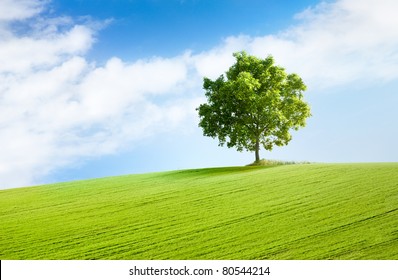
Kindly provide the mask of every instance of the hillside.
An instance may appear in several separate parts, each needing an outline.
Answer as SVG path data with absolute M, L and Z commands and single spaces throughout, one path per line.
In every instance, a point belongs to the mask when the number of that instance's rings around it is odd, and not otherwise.
M 398 163 L 382 163 L 378 164 L 325 164 L 291 165 L 271 167 L 236 167 L 188 170 L 106 178 L 0 191 L 0 259 L 331 259 L 398 259 Z

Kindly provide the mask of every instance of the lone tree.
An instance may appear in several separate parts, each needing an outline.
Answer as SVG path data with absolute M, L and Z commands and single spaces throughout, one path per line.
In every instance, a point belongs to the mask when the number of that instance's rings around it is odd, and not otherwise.
M 239 151 L 247 150 L 255 152 L 255 162 L 260 161 L 260 145 L 267 150 L 272 150 L 273 146 L 282 146 L 288 144 L 292 137 L 288 130 L 292 129 L 297 130 L 305 125 L 305 120 L 311 115 L 309 105 L 303 101 L 303 92 L 307 89 L 301 78 L 296 74 L 287 74 L 284 68 L 274 65 L 274 60 L 272 56 L 262 59 L 249 55 L 245 52 L 234 53 L 237 62 L 226 71 L 226 77 L 222 75 L 214 81 L 205 77 L 203 87 L 206 92 L 207 103 L 201 104 L 197 109 L 200 119 L 199 125 L 203 130 L 203 135 L 219 139 L 219 146 L 235 147 Z

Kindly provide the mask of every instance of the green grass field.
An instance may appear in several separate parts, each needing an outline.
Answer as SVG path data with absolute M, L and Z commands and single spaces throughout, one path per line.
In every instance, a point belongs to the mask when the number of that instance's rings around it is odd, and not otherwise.
M 106 178 L 0 191 L 0 259 L 213 259 L 398 259 L 398 163 L 382 163 L 378 164 L 311 164 L 287 165 L 271 167 L 238 167 L 188 170 Z

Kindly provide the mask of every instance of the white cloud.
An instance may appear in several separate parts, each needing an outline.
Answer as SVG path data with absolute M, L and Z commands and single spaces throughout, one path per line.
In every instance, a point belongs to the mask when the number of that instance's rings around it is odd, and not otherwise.
M 217 76 L 214 72 L 219 72 L 218 65 L 229 65 L 234 62 L 227 54 L 244 49 L 252 54 L 263 57 L 271 54 L 275 57 L 276 63 L 286 67 L 288 71 L 298 72 L 311 87 L 319 88 L 340 85 L 356 82 L 388 81 L 398 78 L 398 17 L 394 16 L 398 9 L 398 1 L 390 0 L 340 0 L 332 3 L 322 3 L 297 15 L 297 24 L 277 34 L 257 37 L 243 36 L 233 36 L 226 39 L 223 44 L 214 49 L 203 54 L 204 58 L 199 60 L 198 65 L 199 72 L 203 69 L 212 77 Z
M 9 21 L 26 19 L 38 14 L 43 10 L 45 5 L 47 1 L 29 0 L 0 0 L 0 21 Z
M 11 8 L 21 8 L 26 13 L 1 18 L 10 21 L 29 19 L 26 24 L 27 30 L 24 34 L 16 34 L 10 25 L 5 24 L 7 33 L 0 45 L 0 145 L 2 149 L 0 156 L 0 188 L 27 185 L 40 182 L 41 178 L 56 169 L 73 163 L 77 160 L 116 152 L 127 145 L 159 132 L 175 129 L 194 114 L 195 98 L 191 96 L 181 96 L 181 89 L 188 90 L 190 86 L 187 77 L 189 69 L 189 53 L 173 58 L 155 58 L 133 62 L 125 62 L 118 58 L 110 58 L 104 66 L 97 66 L 84 58 L 85 53 L 90 49 L 95 39 L 95 24 L 91 23 L 76 25 L 71 18 L 48 19 L 39 16 L 43 2 L 31 1 L 21 1 L 16 5 L 5 3 Z M 162 102 L 156 102 L 156 98 L 163 98 Z
M 364 1 L 348 0 L 342 0 L 334 3 L 322 4 L 312 9 L 307 10 L 298 17 L 304 22 L 277 36 L 271 36 L 265 37 L 252 44 L 260 52 L 261 47 L 270 51 L 283 63 L 295 70 L 300 72 L 314 84 L 325 86 L 330 86 L 363 80 L 387 80 L 397 78 L 398 62 L 397 58 L 398 42 L 398 31 L 395 27 L 398 23 L 398 17 L 390 16 L 393 11 L 398 11 L 398 1 L 382 1 L 368 0 Z M 392 69 L 391 61 L 395 65 Z
M 104 67 L 99 67 L 91 70 L 79 86 L 79 91 L 82 96 L 82 102 L 86 109 L 87 114 L 95 118 L 106 118 L 110 115 L 114 115 L 126 109 L 132 104 L 140 102 L 148 96 L 171 92 L 178 83 L 182 82 L 186 79 L 187 71 L 187 67 L 182 59 L 178 58 L 168 59 L 164 59 L 158 58 L 147 61 L 139 61 L 129 64 L 125 63 L 117 58 L 111 58 Z
M 187 66 L 184 62 L 184 57 L 168 59 L 159 58 L 131 63 L 126 63 L 117 58 L 111 58 L 103 68 L 90 64 L 82 57 L 73 56 L 60 64 L 21 75 L 14 73 L 4 73 L 0 76 L 4 82 L 1 90 L 0 109 L 0 146 L 4 148 L 0 156 L 0 187 L 20 186 L 33 183 L 57 168 L 70 164 L 79 159 L 113 153 L 133 142 L 163 131 L 177 128 L 194 114 L 195 105 L 199 102 L 193 97 L 179 95 L 181 85 L 187 77 Z M 166 94 L 165 103 L 158 104 L 153 99 Z
M 236 37 L 229 37 L 225 39 L 221 45 L 214 48 L 208 51 L 206 51 L 194 56 L 192 59 L 194 64 L 197 71 L 200 76 L 205 76 L 212 79 L 218 78 L 222 74 L 234 63 L 234 57 L 231 55 L 235 52 L 247 49 L 250 44 L 252 40 L 250 37 L 244 35 Z
M 18 75 L 26 73 L 30 74 L 30 72 L 39 69 L 53 67 L 64 61 L 66 57 L 83 54 L 90 48 L 93 42 L 93 31 L 87 27 L 80 25 L 76 25 L 65 32 L 59 33 L 55 32 L 41 37 L 23 36 L 15 36 L 9 37 L 0 44 L 0 72 L 18 73 Z

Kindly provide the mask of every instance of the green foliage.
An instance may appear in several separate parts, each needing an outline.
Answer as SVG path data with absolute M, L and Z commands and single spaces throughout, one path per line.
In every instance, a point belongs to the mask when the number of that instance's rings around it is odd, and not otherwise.
M 282 165 L 274 167 L 248 167 L 212 168 L 116 177 L 0 191 L 0 259 L 189 259 L 398 259 L 398 163 L 380 164 L 324 164 Z
M 200 119 L 199 125 L 203 130 L 204 135 L 218 139 L 221 146 L 225 144 L 229 147 L 234 147 L 239 151 L 256 151 L 256 160 L 259 160 L 258 152 L 261 144 L 267 150 L 271 150 L 274 145 L 279 146 L 287 145 L 291 138 L 290 129 L 296 130 L 305 125 L 305 121 L 310 115 L 309 105 L 303 101 L 303 92 L 307 89 L 301 78 L 295 74 L 287 74 L 283 68 L 274 65 L 273 57 L 269 56 L 263 60 L 249 55 L 244 52 L 234 54 L 236 62 L 226 73 L 226 78 L 223 74 L 215 80 L 204 78 L 203 86 L 207 99 L 207 103 L 202 104 L 197 108 Z

